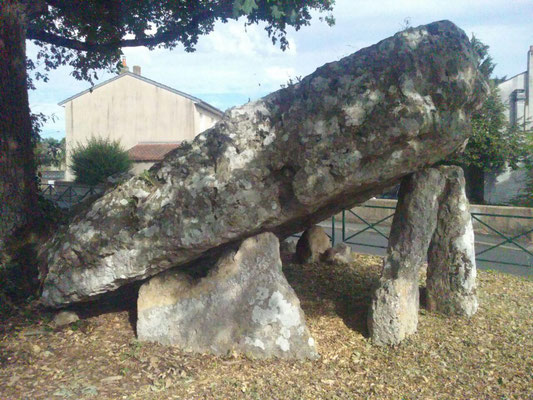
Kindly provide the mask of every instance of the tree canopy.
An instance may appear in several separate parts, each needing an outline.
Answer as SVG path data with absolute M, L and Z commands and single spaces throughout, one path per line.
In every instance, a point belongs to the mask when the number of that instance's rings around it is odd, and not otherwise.
M 40 139 L 35 148 L 35 153 L 37 164 L 43 166 L 51 166 L 59 168 L 65 163 L 66 159 L 66 148 L 65 137 L 60 140 L 52 138 L 47 138 L 43 139 Z
M 284 50 L 288 45 L 286 35 L 289 25 L 297 30 L 310 23 L 313 9 L 326 14 L 323 19 L 330 25 L 334 22 L 331 12 L 335 0 L 187 0 L 183 1 L 167 0 L 156 1 L 147 0 L 124 1 L 120 0 L 39 0 L 33 10 L 27 28 L 27 38 L 35 41 L 42 47 L 37 57 L 43 60 L 47 70 L 58 65 L 69 64 L 74 68 L 73 75 L 80 79 L 90 79 L 96 77 L 95 70 L 103 67 L 112 68 L 119 62 L 121 51 L 123 47 L 144 46 L 152 49 L 158 46 L 173 48 L 182 43 L 186 51 L 193 51 L 199 37 L 209 33 L 214 29 L 215 22 L 245 17 L 246 24 L 254 24 L 262 21 L 266 23 L 265 29 L 274 43 L 278 43 Z

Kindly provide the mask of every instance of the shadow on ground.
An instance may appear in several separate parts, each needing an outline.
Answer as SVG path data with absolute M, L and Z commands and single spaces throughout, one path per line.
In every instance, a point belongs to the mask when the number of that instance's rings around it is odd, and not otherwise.
M 357 263 L 347 264 L 330 264 L 318 263 L 300 264 L 285 262 L 283 268 L 284 273 L 300 300 L 305 314 L 309 317 L 324 315 L 335 314 L 341 317 L 346 326 L 368 337 L 367 316 L 371 301 L 372 290 L 379 280 L 378 270 L 375 258 L 368 258 L 363 256 Z

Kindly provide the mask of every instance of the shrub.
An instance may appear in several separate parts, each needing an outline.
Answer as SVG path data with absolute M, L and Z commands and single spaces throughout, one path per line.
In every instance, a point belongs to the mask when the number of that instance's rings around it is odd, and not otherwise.
M 131 161 L 127 153 L 121 146 L 119 141 L 111 141 L 108 139 L 92 137 L 86 145 L 79 145 L 73 150 L 71 160 L 71 168 L 76 176 L 75 182 L 79 183 L 93 185 L 105 182 L 106 178 L 117 173 L 127 172 L 131 167 Z

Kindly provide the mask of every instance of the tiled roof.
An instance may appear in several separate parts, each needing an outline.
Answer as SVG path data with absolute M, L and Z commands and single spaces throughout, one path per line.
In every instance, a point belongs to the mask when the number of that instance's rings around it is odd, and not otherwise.
M 166 154 L 180 146 L 179 141 L 174 143 L 140 143 L 128 150 L 129 157 L 133 161 L 161 161 Z

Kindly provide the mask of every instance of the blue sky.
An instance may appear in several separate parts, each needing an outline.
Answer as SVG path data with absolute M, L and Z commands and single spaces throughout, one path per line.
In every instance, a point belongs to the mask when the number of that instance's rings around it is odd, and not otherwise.
M 533 0 L 337 0 L 334 12 L 336 23 L 332 28 L 315 18 L 311 25 L 298 31 L 289 31 L 290 48 L 284 52 L 273 46 L 262 26 L 244 27 L 243 20 L 217 25 L 212 33 L 201 38 L 195 53 L 186 53 L 179 47 L 171 51 L 162 49 L 150 51 L 145 48 L 131 48 L 123 50 L 129 66 L 140 65 L 144 76 L 195 96 L 223 110 L 260 97 L 278 89 L 291 78 L 308 75 L 325 63 L 337 60 L 362 48 L 373 44 L 401 30 L 407 19 L 412 27 L 444 19 L 452 20 L 470 36 L 474 34 L 490 47 L 490 52 L 497 65 L 494 75 L 510 77 L 526 70 L 527 51 L 533 43 Z M 43 129 L 42 137 L 64 138 L 64 110 L 57 103 L 89 87 L 89 83 L 73 79 L 69 67 L 62 67 L 50 73 L 48 83 L 37 82 L 37 89 L 30 92 L 30 105 L 33 111 L 55 116 L 54 121 L 49 121 Z M 36 46 L 28 42 L 28 57 L 36 54 Z M 110 78 L 111 74 L 102 72 L 100 81 Z

